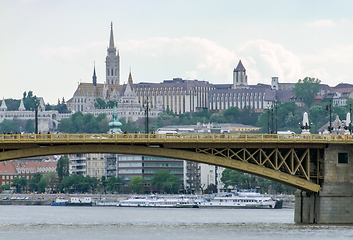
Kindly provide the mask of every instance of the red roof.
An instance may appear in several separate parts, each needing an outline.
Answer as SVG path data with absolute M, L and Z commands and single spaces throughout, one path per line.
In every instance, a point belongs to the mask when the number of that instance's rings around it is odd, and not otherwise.
M 17 172 L 13 164 L 11 163 L 13 162 L 7 161 L 3 162 L 0 162 L 0 173 L 17 173 Z

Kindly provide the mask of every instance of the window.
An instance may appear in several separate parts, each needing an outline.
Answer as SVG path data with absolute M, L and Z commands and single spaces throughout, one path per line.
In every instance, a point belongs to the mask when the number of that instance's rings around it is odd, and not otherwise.
M 348 163 L 348 153 L 338 153 L 338 163 Z

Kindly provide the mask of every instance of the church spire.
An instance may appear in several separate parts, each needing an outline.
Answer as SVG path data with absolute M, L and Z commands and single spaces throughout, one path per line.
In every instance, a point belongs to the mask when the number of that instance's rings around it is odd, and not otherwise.
M 110 39 L 109 48 L 114 48 L 114 44 L 113 29 L 113 24 L 111 21 L 111 26 Z
M 109 46 L 107 50 L 109 56 L 116 56 L 117 49 L 115 48 L 114 44 L 113 29 L 113 24 L 111 21 L 111 26 L 110 37 Z
M 119 85 L 120 83 L 120 60 L 119 53 L 114 45 L 113 28 L 113 24 L 111 21 L 111 25 L 110 38 L 109 45 L 107 49 L 106 64 L 106 84 L 110 84 Z
M 131 73 L 131 66 L 130 68 L 129 77 L 128 78 L 128 82 L 129 84 L 133 84 L 132 74 Z
M 95 63 L 94 65 L 94 70 L 92 79 L 93 81 L 93 85 L 96 86 L 97 86 L 97 80 L 95 68 Z
M 7 107 L 5 101 L 5 100 L 3 97 L 2 103 L 0 107 L 0 111 L 7 111 Z

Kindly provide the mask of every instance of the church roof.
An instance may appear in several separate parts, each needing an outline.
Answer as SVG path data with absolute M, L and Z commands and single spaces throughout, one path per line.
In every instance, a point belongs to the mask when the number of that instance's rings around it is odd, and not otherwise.
M 23 99 L 21 99 L 20 105 L 18 109 L 20 111 L 25 111 L 26 109 L 23 102 Z
M 5 100 L 3 97 L 2 103 L 0 107 L 1 110 L 7 110 L 7 106 L 6 105 Z
M 243 65 L 241 61 L 242 60 L 240 60 L 237 66 L 234 70 L 234 72 L 245 72 L 246 70 Z

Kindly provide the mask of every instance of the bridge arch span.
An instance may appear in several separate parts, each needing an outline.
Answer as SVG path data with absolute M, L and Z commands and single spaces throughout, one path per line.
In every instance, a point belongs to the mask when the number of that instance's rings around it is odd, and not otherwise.
M 224 157 L 189 151 L 176 149 L 170 149 L 155 147 L 138 146 L 134 145 L 122 145 L 100 144 L 84 144 L 82 145 L 64 145 L 30 148 L 26 148 L 4 152 L 0 152 L 0 161 L 4 161 L 8 160 L 39 156 L 86 153 L 106 153 L 123 154 L 140 155 L 164 157 L 186 160 L 220 166 L 244 172 L 286 184 L 305 191 L 316 192 L 320 191 L 320 186 L 312 182 L 302 178 L 261 166 Z

